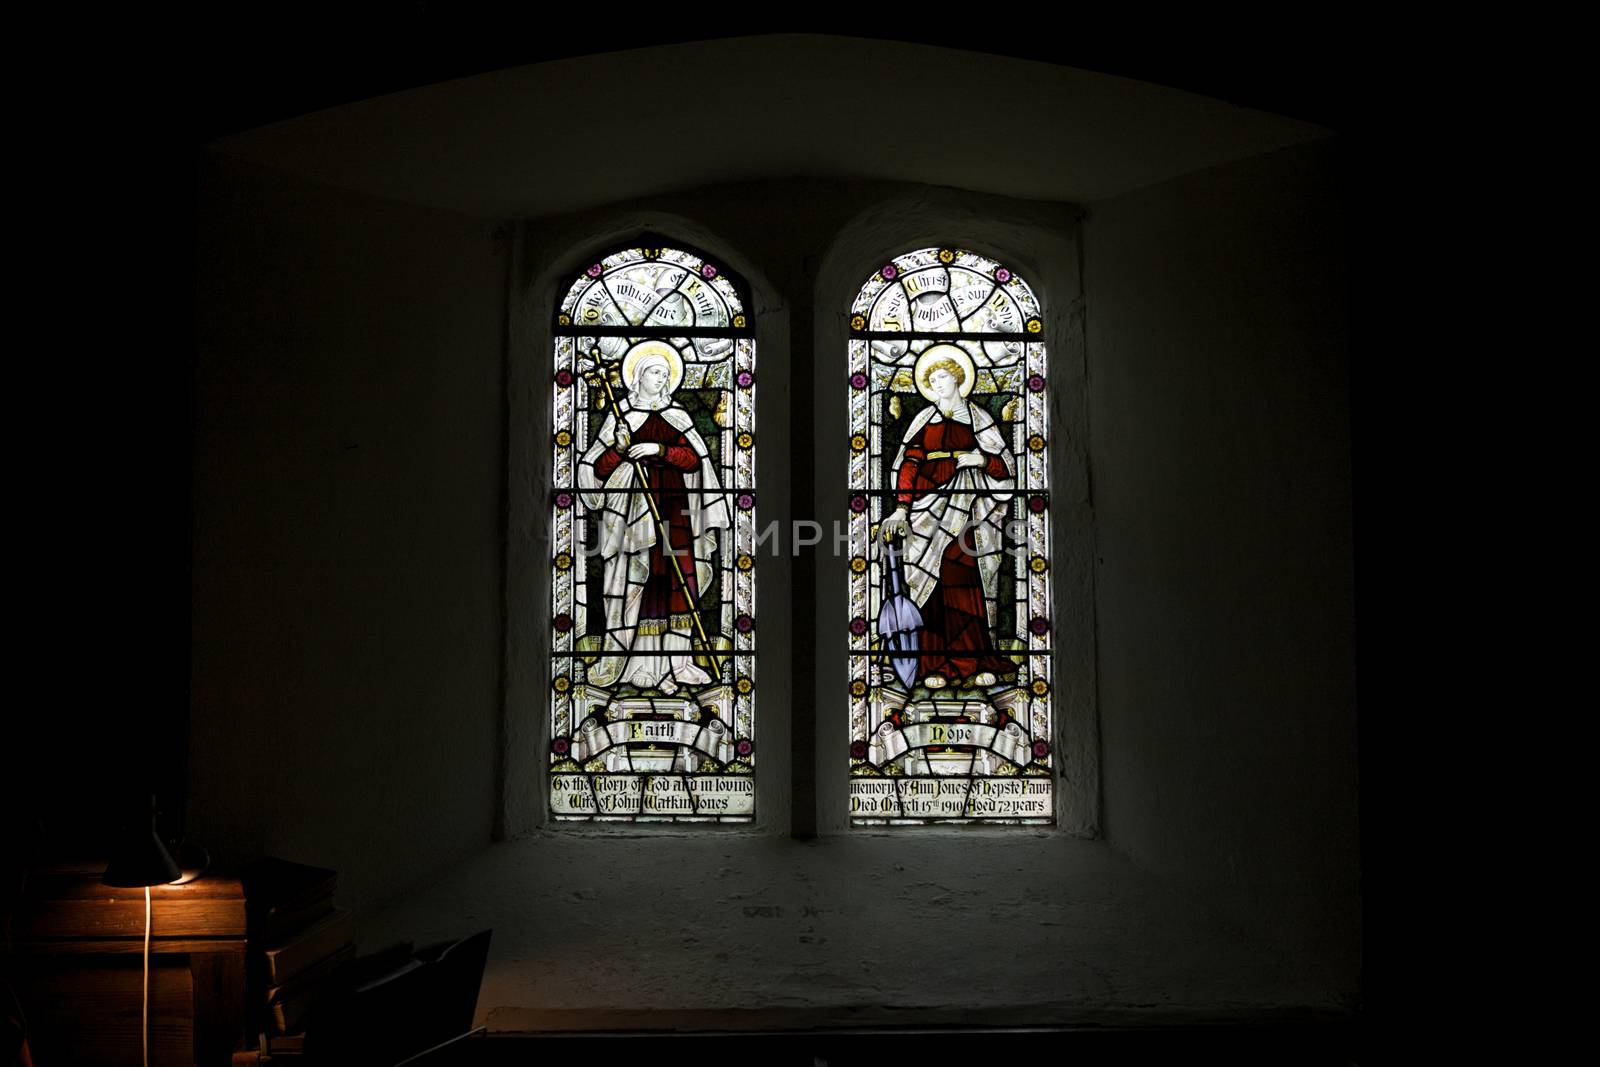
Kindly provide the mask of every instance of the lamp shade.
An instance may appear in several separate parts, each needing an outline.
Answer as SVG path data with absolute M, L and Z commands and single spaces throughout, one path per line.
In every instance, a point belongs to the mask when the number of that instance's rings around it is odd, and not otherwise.
M 114 887 L 145 887 L 170 883 L 181 877 L 182 872 L 160 839 L 152 816 L 150 824 L 130 834 L 114 854 L 101 879 L 102 884 Z

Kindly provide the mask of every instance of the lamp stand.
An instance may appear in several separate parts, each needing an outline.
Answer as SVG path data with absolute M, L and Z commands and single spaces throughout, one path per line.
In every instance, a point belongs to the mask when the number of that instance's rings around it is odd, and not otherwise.
M 150 981 L 151 907 L 151 890 L 149 886 L 144 886 L 145 902 L 145 930 L 143 960 L 144 965 L 143 976 L 143 994 L 141 1028 L 143 1067 L 149 1067 L 148 1048 L 149 997 Z

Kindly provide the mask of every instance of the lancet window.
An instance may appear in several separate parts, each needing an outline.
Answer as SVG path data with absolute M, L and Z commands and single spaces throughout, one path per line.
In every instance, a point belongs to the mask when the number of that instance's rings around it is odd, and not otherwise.
M 755 815 L 754 751 L 758 633 L 755 598 L 755 429 L 756 346 L 743 285 L 716 262 L 678 247 L 630 247 L 610 253 L 579 272 L 558 306 L 550 384 L 553 403 L 552 566 L 549 789 L 555 820 L 698 823 L 749 822 Z
M 1048 364 L 1040 304 L 1027 283 L 1003 263 L 960 248 L 932 246 L 889 258 L 860 291 L 849 313 L 848 381 L 840 385 L 848 406 L 849 595 L 850 811 L 853 825 L 912 825 L 959 822 L 1042 824 L 1053 822 L 1051 613 L 1047 410 Z

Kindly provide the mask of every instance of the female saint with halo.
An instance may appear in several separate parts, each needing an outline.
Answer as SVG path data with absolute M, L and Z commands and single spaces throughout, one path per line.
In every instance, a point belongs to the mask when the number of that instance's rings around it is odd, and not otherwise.
M 1007 507 L 1015 489 L 1016 459 L 990 412 L 967 401 L 976 377 L 970 355 L 954 344 L 932 344 L 916 361 L 912 377 L 918 392 L 931 403 L 910 420 L 891 471 L 898 507 L 880 524 L 884 541 L 903 536 L 902 556 L 908 592 L 922 614 L 917 680 L 932 690 L 956 684 L 968 687 L 991 686 L 1016 674 L 1017 665 L 997 652 L 992 638 Z
M 597 554 L 603 559 L 604 643 L 601 656 L 588 673 L 588 682 L 601 686 L 623 683 L 672 694 L 681 686 L 705 686 L 715 679 L 695 663 L 694 646 L 706 638 L 697 616 L 700 593 L 713 579 L 717 529 L 731 529 L 730 512 L 705 443 L 688 413 L 673 400 L 684 373 L 681 355 L 666 342 L 650 340 L 633 345 L 621 362 L 621 375 L 628 392 L 612 409 L 578 465 L 578 482 L 583 501 L 602 520 Z

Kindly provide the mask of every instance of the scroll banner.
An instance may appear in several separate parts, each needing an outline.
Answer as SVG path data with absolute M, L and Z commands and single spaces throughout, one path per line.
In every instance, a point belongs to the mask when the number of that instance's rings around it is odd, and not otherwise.
M 609 723 L 602 727 L 594 718 L 587 718 L 580 726 L 577 736 L 572 739 L 570 755 L 581 764 L 604 753 L 616 745 L 633 742 L 689 747 L 721 763 L 727 763 L 734 755 L 732 738 L 722 722 L 714 719 L 705 724 L 680 720 L 627 720 Z
M 899 729 L 891 722 L 885 722 L 879 729 L 869 752 L 869 760 L 879 766 L 912 750 L 931 747 L 960 745 L 987 749 L 1020 766 L 1026 766 L 1033 759 L 1030 740 L 1013 721 L 1002 728 L 980 723 L 915 723 Z
M 754 779 L 749 775 L 614 774 L 580 774 L 570 773 L 551 776 L 551 810 L 556 816 L 633 815 L 691 817 L 748 818 L 754 811 Z
M 1053 817 L 1053 785 L 1049 778 L 938 776 L 912 776 L 904 777 L 860 777 L 850 780 L 850 812 L 853 820 L 873 822 L 897 819 L 994 819 L 1044 821 Z

